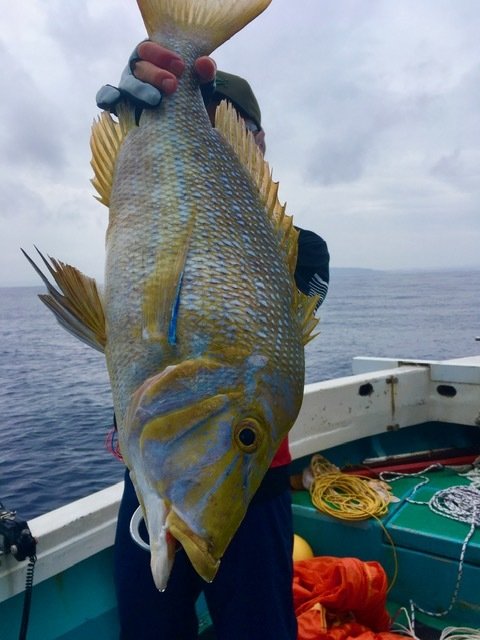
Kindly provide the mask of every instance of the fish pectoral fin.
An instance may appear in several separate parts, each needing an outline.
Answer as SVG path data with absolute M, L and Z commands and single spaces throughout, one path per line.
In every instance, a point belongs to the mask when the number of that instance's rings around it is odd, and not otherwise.
M 216 558 L 212 553 L 206 540 L 192 532 L 180 517 L 173 510 L 168 514 L 167 521 L 167 527 L 173 537 L 181 544 L 194 568 L 199 575 L 207 582 L 212 582 L 218 570 L 220 563 L 220 558 Z
M 114 120 L 109 112 L 102 112 L 98 118 L 94 120 L 91 133 L 90 144 L 92 155 L 91 163 L 94 173 L 94 177 L 91 181 L 98 194 L 97 198 L 100 202 L 108 207 L 110 203 L 110 198 L 116 162 L 120 148 L 129 131 L 136 126 L 134 109 L 126 104 L 121 103 L 117 106 L 118 122 Z
M 156 340 L 167 339 L 169 344 L 177 344 L 177 323 L 185 268 L 194 221 L 194 215 L 186 227 L 183 235 L 169 252 L 165 250 L 157 258 L 156 264 L 153 272 L 146 281 L 144 291 L 143 314 L 143 333 L 147 339 Z
M 37 248 L 38 253 L 60 290 L 57 290 L 27 253 L 22 248 L 22 252 L 43 281 L 49 293 L 38 295 L 42 301 L 54 314 L 57 320 L 64 328 L 86 344 L 103 353 L 106 343 L 105 320 L 103 305 L 95 280 L 83 274 L 74 267 L 51 258 L 49 262 Z

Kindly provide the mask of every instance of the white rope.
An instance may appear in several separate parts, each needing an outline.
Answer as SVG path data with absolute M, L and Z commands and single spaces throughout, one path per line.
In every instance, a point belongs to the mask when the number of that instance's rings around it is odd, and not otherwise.
M 434 494 L 428 503 L 431 509 L 436 513 L 457 521 L 480 526 L 480 490 L 468 485 L 460 485 L 441 490 Z
M 434 513 L 471 525 L 462 544 L 459 560 L 457 576 L 450 603 L 443 611 L 435 612 L 424 609 L 412 601 L 410 602 L 413 622 L 415 610 L 430 616 L 438 618 L 446 616 L 453 608 L 457 600 L 463 575 L 464 559 L 468 544 L 476 529 L 476 525 L 480 523 L 480 492 L 470 485 L 460 485 L 441 490 L 435 493 L 430 500 L 426 503 Z M 417 504 L 423 504 L 420 502 L 411 501 Z
M 441 633 L 438 640 L 480 640 L 480 629 L 465 627 L 446 627 Z M 398 633 L 401 637 L 406 636 L 414 640 L 422 640 L 422 637 L 416 635 L 414 617 L 411 618 L 406 608 L 402 607 L 398 612 L 398 615 L 403 614 L 406 619 L 406 624 L 404 625 L 396 621 L 395 626 L 392 630 L 394 633 Z
M 412 498 L 419 488 L 430 482 L 429 478 L 422 474 L 434 469 L 438 469 L 440 465 L 432 465 L 414 474 L 403 474 L 392 472 L 381 474 L 382 479 L 391 482 L 406 477 L 418 477 L 421 481 L 413 489 L 406 501 L 412 504 L 424 505 L 429 507 L 433 512 L 459 522 L 471 524 L 462 544 L 459 560 L 458 573 L 450 602 L 447 608 L 439 612 L 428 611 L 410 600 L 410 616 L 405 612 L 408 622 L 408 635 L 415 639 L 415 611 L 437 618 L 445 617 L 451 611 L 457 600 L 463 575 L 464 559 L 468 544 L 476 529 L 480 524 L 480 479 L 478 466 L 466 474 L 459 474 L 469 479 L 472 484 L 449 487 L 436 492 L 428 502 L 417 501 Z M 480 640 L 480 629 L 461 628 L 448 627 L 442 632 L 440 640 Z M 382 476 L 388 476 L 388 480 Z
M 465 627 L 447 627 L 441 632 L 440 640 L 480 640 L 480 629 L 477 629 Z
M 410 617 L 406 608 L 402 607 L 398 612 L 397 615 L 403 614 L 405 617 L 407 622 L 406 626 L 400 623 L 396 620 L 394 624 L 395 625 L 392 631 L 401 635 L 402 636 L 407 636 L 415 640 L 422 640 L 415 634 L 414 624 Z

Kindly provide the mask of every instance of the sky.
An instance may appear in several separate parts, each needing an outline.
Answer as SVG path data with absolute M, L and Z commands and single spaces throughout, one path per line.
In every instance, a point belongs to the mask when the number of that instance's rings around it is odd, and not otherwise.
M 299 226 L 317 231 L 328 243 L 333 267 L 395 269 L 480 268 L 480 37 L 480 1 L 470 0 L 274 0 L 265 12 L 211 55 L 221 69 L 247 77 L 257 96 L 267 137 L 267 158 L 280 185 L 280 197 Z M 89 140 L 91 124 L 98 112 L 94 95 L 104 83 L 116 84 L 133 48 L 146 34 L 135 0 L 26 0 L 14 3 L 0 0 L 2 19 L 0 23 L 1 94 L 0 111 L 0 287 L 39 284 L 38 278 L 19 251 L 21 246 L 31 253 L 37 245 L 43 252 L 76 266 L 102 283 L 107 210 L 92 197 Z

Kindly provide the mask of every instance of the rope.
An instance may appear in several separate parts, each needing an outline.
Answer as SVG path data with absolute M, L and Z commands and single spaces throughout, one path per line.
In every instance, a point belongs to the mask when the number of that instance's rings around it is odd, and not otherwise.
M 434 469 L 441 469 L 443 465 L 433 464 L 421 471 L 410 474 L 391 472 L 382 472 L 379 480 L 342 473 L 338 468 L 317 453 L 312 459 L 310 467 L 311 483 L 309 488 L 312 502 L 318 510 L 338 519 L 353 521 L 360 521 L 372 518 L 378 521 L 392 548 L 394 559 L 394 573 L 387 592 L 391 590 L 398 575 L 398 561 L 393 539 L 380 518 L 388 513 L 388 506 L 391 501 L 390 486 L 386 481 L 393 482 L 398 479 L 416 477 L 420 480 L 406 500 L 412 504 L 427 505 L 434 513 L 471 525 L 462 544 L 456 581 L 449 605 L 443 612 L 430 612 L 411 601 L 411 629 L 414 634 L 415 610 L 427 615 L 438 618 L 443 617 L 451 611 L 457 600 L 463 575 L 464 558 L 468 544 L 476 529 L 480 524 L 480 491 L 477 474 L 472 480 L 472 484 L 451 487 L 436 492 L 428 502 L 415 501 L 412 496 L 423 486 L 431 481 L 424 474 Z M 459 636 L 455 635 L 445 636 L 440 640 L 480 640 L 478 635 Z M 464 632 L 461 627 L 458 632 Z
M 334 465 L 317 453 L 312 458 L 310 466 L 311 482 L 309 489 L 313 505 L 320 511 L 338 519 L 350 521 L 361 521 L 371 518 L 375 519 L 381 527 L 392 549 L 394 564 L 394 572 L 387 591 L 387 594 L 395 583 L 398 572 L 398 561 L 394 541 L 380 518 L 388 513 L 388 504 L 392 501 L 389 485 L 385 481 L 373 479 L 363 476 L 357 476 L 343 473 Z
M 336 518 L 355 521 L 364 520 L 372 517 L 379 518 L 386 514 L 391 500 L 390 488 L 387 483 L 362 476 L 357 476 L 343 473 L 336 467 L 319 455 L 312 457 L 311 470 L 313 478 L 310 488 L 310 493 L 314 506 L 321 511 Z
M 461 485 L 438 491 L 429 502 L 430 508 L 436 513 L 447 517 L 454 520 L 478 526 L 480 525 L 480 490 L 467 485 Z
M 441 633 L 438 640 L 480 640 L 480 629 L 476 629 L 467 627 L 446 627 Z M 405 617 L 408 624 L 404 625 L 395 620 L 395 627 L 392 632 L 410 637 L 413 640 L 422 640 L 416 634 L 414 626 L 414 620 L 409 615 L 408 610 L 402 607 L 396 615 L 403 614 Z
M 394 619 L 394 627 L 392 631 L 401 635 L 402 636 L 407 636 L 415 640 L 422 640 L 416 635 L 414 625 L 410 617 L 406 608 L 402 606 L 396 614 L 396 618 L 402 613 L 405 617 L 407 622 L 406 626 L 397 621 L 399 620 Z
M 112 426 L 107 433 L 105 441 L 105 447 L 109 453 L 110 453 L 118 460 L 122 462 L 124 461 L 122 454 L 121 455 L 118 439 L 118 432 L 116 426 Z
M 410 601 L 412 628 L 415 624 L 415 610 L 432 617 L 440 618 L 449 614 L 457 601 L 462 579 L 465 555 L 468 544 L 476 529 L 480 524 L 480 491 L 478 487 L 478 473 L 471 485 L 462 485 L 450 487 L 437 491 L 427 502 L 414 500 L 412 497 L 418 489 L 430 481 L 428 477 L 420 475 L 435 468 L 442 468 L 442 465 L 431 465 L 424 470 L 415 474 L 404 474 L 393 472 L 384 472 L 381 477 L 388 477 L 390 482 L 406 477 L 417 476 L 422 479 L 413 489 L 406 501 L 412 504 L 423 505 L 427 506 L 435 513 L 459 522 L 465 523 L 470 525 L 462 544 L 460 553 L 458 569 L 455 584 L 449 605 L 441 612 L 433 612 L 423 608 L 414 602 Z M 476 630 L 477 635 L 472 636 L 442 635 L 440 640 L 459 640 L 463 638 L 480 638 L 480 631 Z M 467 628 L 457 628 L 461 633 L 464 629 L 471 631 Z M 450 630 L 457 631 L 452 626 Z M 460 474 L 467 477 L 467 474 Z
M 441 632 L 440 640 L 480 640 L 480 629 L 476 629 L 467 627 L 447 627 Z

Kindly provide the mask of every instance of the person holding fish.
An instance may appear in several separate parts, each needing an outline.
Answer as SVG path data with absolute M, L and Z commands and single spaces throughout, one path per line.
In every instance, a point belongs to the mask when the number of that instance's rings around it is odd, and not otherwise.
M 193 640 L 199 634 L 195 602 L 203 591 L 218 640 L 293 640 L 297 636 L 292 594 L 292 559 L 293 537 L 288 465 L 290 458 L 287 438 L 303 402 L 305 371 L 304 345 L 315 336 L 315 311 L 328 290 L 328 252 L 325 242 L 313 232 L 297 229 L 278 198 L 278 187 L 264 158 L 265 139 L 258 102 L 245 79 L 217 70 L 208 55 L 266 9 L 271 0 L 137 0 L 150 42 L 141 44 L 117 88 L 106 86 L 97 97 L 103 111 L 93 124 L 90 144 L 97 200 L 108 208 L 104 286 L 102 293 L 95 280 L 68 263 L 39 254 L 48 275 L 24 252 L 48 290 L 39 297 L 69 333 L 105 355 L 111 387 L 120 454 L 127 468 L 115 542 L 115 578 L 122 640 Z
M 293 536 L 288 467 L 290 460 L 288 441 L 284 439 L 270 466 L 223 558 L 215 578 L 209 583 L 201 579 L 181 546 L 177 549 L 167 587 L 162 593 L 158 591 L 152 579 L 148 554 L 133 542 L 129 529 L 131 518 L 139 504 L 128 471 L 125 477 L 125 488 L 118 519 L 115 550 L 115 575 L 122 640 L 176 639 L 187 640 L 197 638 L 199 627 L 194 603 L 203 590 L 218 640 L 294 640 L 297 636 L 292 597 L 292 546 Z M 135 49 L 117 87 L 106 85 L 96 94 L 98 107 L 115 113 L 118 104 L 124 99 L 135 105 L 138 119 L 143 109 L 156 109 L 164 97 L 174 94 L 185 71 L 185 62 L 179 54 L 155 42 L 144 41 Z M 265 153 L 265 133 L 262 127 L 259 105 L 248 83 L 242 78 L 217 70 L 213 58 L 204 56 L 197 59 L 194 66 L 201 87 L 206 109 L 213 125 L 218 104 L 225 99 L 234 106 L 261 151 Z M 315 233 L 298 228 L 298 255 L 294 276 L 297 287 L 308 296 L 318 296 L 317 309 L 327 294 L 329 279 L 329 254 L 325 241 Z

